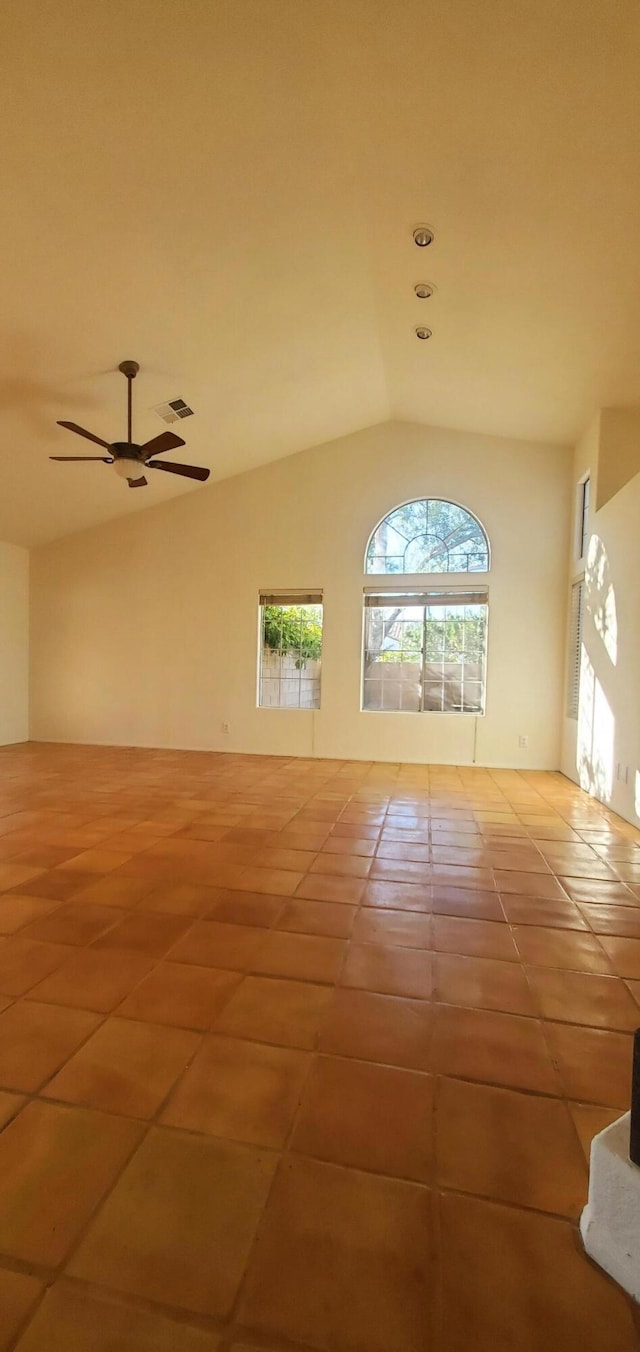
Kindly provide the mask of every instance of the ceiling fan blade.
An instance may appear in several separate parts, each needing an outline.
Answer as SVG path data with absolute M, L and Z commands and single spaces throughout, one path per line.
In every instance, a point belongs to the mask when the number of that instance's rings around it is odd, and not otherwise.
M 135 480 L 129 480 L 129 488 L 135 488 L 147 485 L 147 479 L 143 476 Z
M 58 425 L 67 429 L 111 451 L 111 445 L 99 437 L 83 428 L 74 422 L 66 421 L 58 421 Z
M 143 445 L 141 448 L 145 460 L 148 460 L 150 456 L 160 454 L 170 450 L 178 448 L 185 445 L 185 442 L 175 434 L 171 432 L 165 432 L 157 436 Z
M 108 457 L 88 456 L 50 456 L 49 460 L 68 462 L 88 461 L 105 463 L 109 464 L 113 463 L 113 459 Z
M 202 481 L 207 480 L 210 474 L 210 469 L 164 461 L 146 461 L 146 467 L 160 470 Z

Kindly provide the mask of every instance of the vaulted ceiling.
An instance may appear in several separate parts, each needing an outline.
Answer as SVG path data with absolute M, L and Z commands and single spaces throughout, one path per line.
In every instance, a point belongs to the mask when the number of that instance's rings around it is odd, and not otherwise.
M 137 358 L 135 435 L 141 441 L 164 429 L 152 406 L 181 395 L 196 413 L 177 427 L 188 443 L 183 457 L 223 477 L 391 417 L 561 443 L 573 440 L 598 405 L 640 403 L 640 11 L 635 0 L 536 0 L 179 0 L 14 0 L 5 12 L 0 90 L 2 301 L 0 309 L 0 539 L 33 544 L 195 489 L 186 481 L 156 474 L 148 489 L 132 494 L 106 465 L 53 465 L 49 454 L 82 454 L 84 446 L 54 424 L 72 418 L 111 440 L 125 436 L 125 381 L 115 370 L 121 358 Z M 415 248 L 411 229 L 426 220 L 436 236 L 428 250 Z M 417 301 L 412 288 L 418 279 L 436 283 L 432 299 Z M 417 323 L 433 328 L 430 342 L 415 339 Z

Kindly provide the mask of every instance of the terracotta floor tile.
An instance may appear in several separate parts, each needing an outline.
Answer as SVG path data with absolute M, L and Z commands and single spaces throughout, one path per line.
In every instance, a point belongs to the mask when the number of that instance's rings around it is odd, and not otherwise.
M 169 957 L 172 962 L 211 966 L 240 971 L 251 969 L 264 943 L 268 931 L 248 926 L 211 921 L 196 922 L 184 937 L 170 950 Z
M 538 1352 L 542 1348 L 572 1352 L 636 1352 L 638 1344 L 628 1304 L 623 1294 L 580 1251 L 573 1227 L 566 1221 L 473 1198 L 451 1194 L 441 1197 L 443 1297 L 441 1352 L 507 1352 Z
M 439 1185 L 456 1191 L 467 1192 L 577 1219 L 587 1199 L 588 1179 L 581 1150 L 566 1104 L 559 1099 L 443 1078 L 438 1084 L 436 1105 L 437 1179 Z
M 551 874 L 533 873 L 494 868 L 495 885 L 500 894 L 515 893 L 530 897 L 537 897 L 549 899 L 566 899 L 566 893 L 560 882 Z
M 432 908 L 432 889 L 430 883 L 416 884 L 388 881 L 378 881 L 368 883 L 362 898 L 363 904 L 369 907 L 416 911 L 430 913 Z
M 376 856 L 372 863 L 370 874 L 371 881 L 379 880 L 412 883 L 419 885 L 429 885 L 432 880 L 432 869 L 430 863 L 417 863 L 400 859 L 382 858 Z
M 432 1070 L 432 1010 L 427 1002 L 394 997 L 352 989 L 338 989 L 334 995 L 334 1002 L 320 1034 L 319 1049 L 324 1052 L 417 1070 Z
M 178 916 L 188 916 L 200 919 L 208 913 L 222 894 L 220 889 L 202 884 L 188 883 L 177 883 L 156 885 L 139 900 L 136 910 Z
M 640 907 L 622 906 L 609 903 L 581 903 L 580 908 L 592 930 L 597 934 L 640 939 Z
M 354 944 L 350 946 L 340 980 L 342 985 L 376 992 L 422 999 L 430 999 L 432 992 L 432 956 L 429 952 L 380 944 Z
M 312 866 L 317 856 L 317 851 L 274 846 L 257 852 L 251 863 L 258 867 L 279 870 L 286 870 L 303 873 Z
M 431 1076 L 381 1065 L 322 1056 L 315 1058 L 305 1089 L 291 1144 L 293 1151 L 339 1164 L 422 1182 L 430 1180 L 433 1154 L 433 1081 Z
M 379 910 L 364 908 L 358 914 L 355 921 L 352 937 L 355 942 L 364 943 L 375 943 L 393 946 L 428 949 L 432 949 L 433 931 L 431 916 L 414 914 L 403 911 Z
M 215 1022 L 215 1031 L 227 1035 L 310 1050 L 316 1046 L 318 1034 L 332 1001 L 332 990 L 327 986 L 268 977 L 250 977 L 245 978 Z
M 4 1091 L 0 1091 L 0 1130 L 15 1116 L 26 1101 L 24 1096 L 12 1092 Z
M 131 952 L 120 951 L 116 952 L 90 949 L 74 950 L 66 949 L 63 963 L 29 991 L 28 998 L 42 1002 L 107 1013 L 116 1007 L 149 971 L 153 959 Z
M 613 968 L 601 942 L 593 934 L 527 925 L 514 927 L 513 934 L 522 961 L 530 966 L 556 968 L 611 975 Z
M 620 905 L 634 905 L 634 897 L 627 886 L 620 882 L 614 882 L 563 877 L 561 880 L 566 891 L 572 899 L 578 903 L 612 903 Z
M 409 1352 L 429 1352 L 429 1310 L 432 1303 L 430 1198 L 424 1187 L 295 1157 L 280 1167 L 251 1260 L 240 1311 L 242 1321 L 271 1335 L 308 1343 L 323 1352 L 339 1348 L 355 1352 L 390 1352 L 391 1348 Z
M 290 829 L 286 828 L 275 835 L 275 839 L 270 842 L 280 848 L 303 850 L 308 850 L 315 853 L 322 847 L 328 836 L 328 829 L 323 826 L 320 830 Z
M 152 1128 L 91 1225 L 68 1267 L 71 1275 L 147 1299 L 223 1319 L 233 1305 L 272 1180 L 276 1159 L 275 1155 L 203 1136 Z
M 35 920 L 45 916 L 60 905 L 57 901 L 33 896 L 4 893 L 0 898 L 0 935 L 11 935 L 21 930 Z
M 375 854 L 377 841 L 377 832 L 372 831 L 372 839 L 365 836 L 359 837 L 351 834 L 352 828 L 346 828 L 348 834 L 341 834 L 336 826 L 334 831 L 325 841 L 321 848 L 323 853 L 355 855 L 360 855 L 371 858 Z
M 0 1352 L 4 1352 L 11 1346 L 20 1327 L 42 1293 L 43 1283 L 33 1276 L 3 1268 L 0 1272 Z
M 197 1033 L 121 1018 L 110 1018 L 100 1027 L 47 1085 L 46 1095 L 55 1099 L 134 1117 L 149 1117 L 154 1114 L 199 1046 L 200 1039 Z
M 503 908 L 508 922 L 513 925 L 529 925 L 576 930 L 586 930 L 588 927 L 577 905 L 567 900 L 563 901 L 559 899 L 548 900 L 541 898 L 520 896 L 514 893 L 503 893 L 501 897 Z
M 54 911 L 33 921 L 24 932 L 24 937 L 41 941 L 78 946 L 84 946 L 96 939 L 123 918 L 125 913 L 112 908 L 86 902 L 82 903 L 70 902 L 57 907 Z
M 487 868 L 467 867 L 459 865 L 435 864 L 433 868 L 433 886 L 438 888 L 441 884 L 471 889 L 488 890 L 495 886 L 492 869 Z
M 339 938 L 348 938 L 352 932 L 357 910 L 352 906 L 343 903 L 317 902 L 300 898 L 293 898 L 286 901 L 275 925 L 276 929 L 290 932 L 321 935 Z
M 433 922 L 434 948 L 439 951 L 496 959 L 508 962 L 517 962 L 517 951 L 509 928 L 506 924 L 458 917 L 435 915 Z
M 439 914 L 491 921 L 503 922 L 506 918 L 497 892 L 467 889 L 439 884 L 433 887 L 433 912 Z
M 151 892 L 155 885 L 153 881 L 145 878 L 107 875 L 96 879 L 92 874 L 91 880 L 73 895 L 76 903 L 87 902 L 103 906 L 112 906 L 123 909 L 133 906 Z
M 231 971 L 163 961 L 124 1000 L 118 1011 L 119 1016 L 173 1027 L 203 1031 L 210 1029 L 216 1017 L 226 1004 L 239 984 L 240 974 Z
M 304 934 L 269 931 L 252 964 L 255 973 L 332 984 L 338 979 L 346 951 L 346 942 L 335 938 Z
M 260 1146 L 282 1148 L 285 1143 L 298 1105 L 310 1058 L 301 1051 L 216 1035 L 206 1037 L 193 1062 L 162 1113 L 162 1123 Z
M 618 1108 L 623 1112 L 629 1108 L 630 1094 L 632 1051 L 632 1037 L 622 1033 L 555 1023 L 548 1023 L 546 1029 L 553 1059 L 558 1069 L 564 1092 L 571 1099 L 587 1103 Z
M 5 862 L 0 861 L 0 893 L 27 883 L 32 883 L 45 872 L 44 868 L 25 864 L 21 864 L 9 861 Z M 34 885 L 30 890 L 37 895 L 37 890 Z
M 530 992 L 523 970 L 519 964 L 479 957 L 439 953 L 434 956 L 434 998 L 442 1003 L 480 1009 L 488 1009 L 533 1016 L 538 1012 Z
M 638 1025 L 638 1009 L 623 981 L 618 978 L 557 969 L 527 968 L 527 976 L 540 1013 L 544 1019 L 632 1032 Z
M 229 886 L 234 886 L 239 890 L 260 892 L 272 895 L 292 896 L 305 876 L 302 870 L 296 871 L 267 867 L 249 867 L 243 869 L 238 879 L 234 882 L 229 881 Z
M 111 850 L 98 847 L 81 852 L 57 867 L 61 869 L 82 873 L 88 873 L 105 874 L 119 867 L 127 862 L 130 856 L 125 852 Z
M 141 1137 L 141 1124 L 114 1116 L 52 1103 L 33 1101 L 0 1133 L 0 1251 L 27 1263 L 53 1267 L 60 1263 L 81 1232 L 99 1201 L 117 1176 Z
M 611 963 L 613 971 L 620 976 L 638 979 L 640 975 L 640 939 L 620 937 L 611 937 L 604 935 L 600 937 L 600 941 Z
M 594 1136 L 599 1133 L 621 1116 L 620 1110 L 613 1108 L 605 1108 L 588 1104 L 582 1104 L 570 1102 L 569 1107 L 582 1147 L 587 1163 L 589 1162 L 591 1145 Z
M 335 877 L 307 874 L 300 882 L 296 889 L 296 896 L 312 900 L 337 902 L 356 905 L 361 901 L 365 887 L 365 880 L 356 878 Z
M 96 940 L 94 945 L 95 949 L 121 949 L 140 952 L 153 957 L 163 957 L 172 946 L 186 933 L 192 923 L 190 917 L 145 913 L 138 910 L 134 913 L 130 914 Z
M 33 878 L 9 889 L 19 894 L 36 895 L 44 898 L 62 901 L 70 899 L 80 892 L 95 878 L 95 874 L 79 874 L 75 872 L 66 873 L 59 869 L 55 869 L 49 872 L 40 872 L 35 881 Z
M 310 875 L 331 875 L 342 877 L 366 878 L 371 870 L 373 861 L 367 857 L 359 855 L 342 853 L 332 854 L 323 852 L 315 856 L 315 860 L 309 866 Z
M 224 889 L 206 912 L 206 918 L 233 924 L 248 925 L 265 928 L 272 926 L 287 904 L 287 899 L 282 896 L 272 896 L 268 894 L 238 891 Z
M 97 1015 L 83 1010 L 61 1008 L 40 1003 L 24 1001 L 13 1004 L 0 1015 L 0 1086 L 31 1093 L 44 1084 L 90 1034 L 99 1022 Z
M 21 1352 L 83 1352 L 216 1352 L 220 1347 L 220 1337 L 216 1333 L 168 1318 L 163 1314 L 137 1309 L 119 1300 L 88 1292 L 63 1280 L 50 1289 L 18 1345 Z
M 532 1019 L 509 1013 L 461 1008 L 445 1005 L 435 1007 L 433 1066 L 441 1074 L 554 1095 L 560 1094 L 560 1086 L 553 1068 L 540 1023 Z

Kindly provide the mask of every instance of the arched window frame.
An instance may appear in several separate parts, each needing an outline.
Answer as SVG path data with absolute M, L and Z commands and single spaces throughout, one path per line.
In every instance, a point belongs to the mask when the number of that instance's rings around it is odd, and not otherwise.
M 438 497 L 409 498 L 397 504 L 389 511 L 379 518 L 367 539 L 364 556 L 364 572 L 367 577 L 392 578 L 409 577 L 422 578 L 429 577 L 434 578 L 441 577 L 449 579 L 467 577 L 471 574 L 482 577 L 491 570 L 491 546 L 488 534 L 479 517 L 465 505 L 452 498 Z M 487 556 L 487 569 L 457 569 L 440 572 L 433 570 L 421 572 L 386 572 L 375 573 L 368 570 L 368 559 L 371 543 L 381 525 L 404 507 L 423 502 L 442 502 L 456 507 L 474 521 L 480 530 L 486 546 Z

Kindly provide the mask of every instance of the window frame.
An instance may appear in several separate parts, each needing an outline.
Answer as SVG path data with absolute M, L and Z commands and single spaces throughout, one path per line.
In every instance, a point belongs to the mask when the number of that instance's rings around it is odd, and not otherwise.
M 576 509 L 574 540 L 575 562 L 577 568 L 585 562 L 588 547 L 591 505 L 591 474 L 588 470 L 578 481 L 576 493 Z
M 324 639 L 324 597 L 322 589 L 318 588 L 275 590 L 261 589 L 258 595 L 256 707 L 262 711 L 294 712 L 313 713 L 320 710 L 322 698 L 322 674 Z M 267 606 L 279 606 L 283 608 L 319 606 L 321 610 L 321 647 L 319 659 L 307 659 L 319 661 L 320 667 L 318 677 L 318 704 L 306 705 L 300 703 L 284 704 L 262 704 L 263 684 L 264 633 L 264 612 Z M 274 649 L 282 658 L 288 650 Z M 299 689 L 302 683 L 302 667 L 301 670 Z M 277 679 L 281 682 L 283 678 L 280 674 Z
M 412 716 L 418 714 L 445 717 L 467 717 L 483 718 L 487 716 L 488 694 L 490 600 L 490 592 L 486 573 L 466 573 L 454 575 L 457 579 L 457 585 L 451 582 L 451 574 L 417 574 L 394 575 L 398 580 L 395 585 L 371 587 L 372 574 L 367 574 L 367 584 L 363 590 L 361 648 L 360 698 L 360 712 L 366 714 L 407 715 Z M 446 709 L 429 709 L 424 707 L 425 671 L 424 637 L 421 661 L 420 691 L 421 707 L 417 709 L 378 709 L 364 706 L 365 685 L 367 626 L 367 611 L 372 605 L 366 601 L 368 597 L 389 597 L 390 605 L 393 597 L 406 596 L 415 596 L 417 606 L 424 606 L 423 633 L 426 633 L 426 612 L 428 605 L 438 606 L 438 597 L 446 598 L 451 606 L 464 604 L 463 598 L 473 594 L 479 596 L 477 601 L 467 603 L 485 606 L 484 638 L 482 668 L 482 710 Z M 478 580 L 478 586 L 460 582 L 460 578 Z M 429 577 L 429 585 L 425 587 L 425 577 Z M 428 596 L 432 599 L 428 603 L 423 599 Z M 461 598 L 457 602 L 456 593 Z
M 467 506 L 454 498 L 448 497 L 426 495 L 417 497 L 413 496 L 397 503 L 377 520 L 367 539 L 364 554 L 364 574 L 366 578 L 376 577 L 399 578 L 420 577 L 421 579 L 428 578 L 477 577 L 483 577 L 491 571 L 492 561 L 492 552 L 490 538 L 480 518 Z M 421 502 L 434 502 L 450 504 L 466 514 L 476 523 L 485 541 L 487 556 L 487 567 L 481 570 L 452 570 L 445 572 L 427 571 L 420 573 L 389 572 L 375 573 L 368 570 L 368 556 L 372 540 L 382 524 L 404 507 Z

